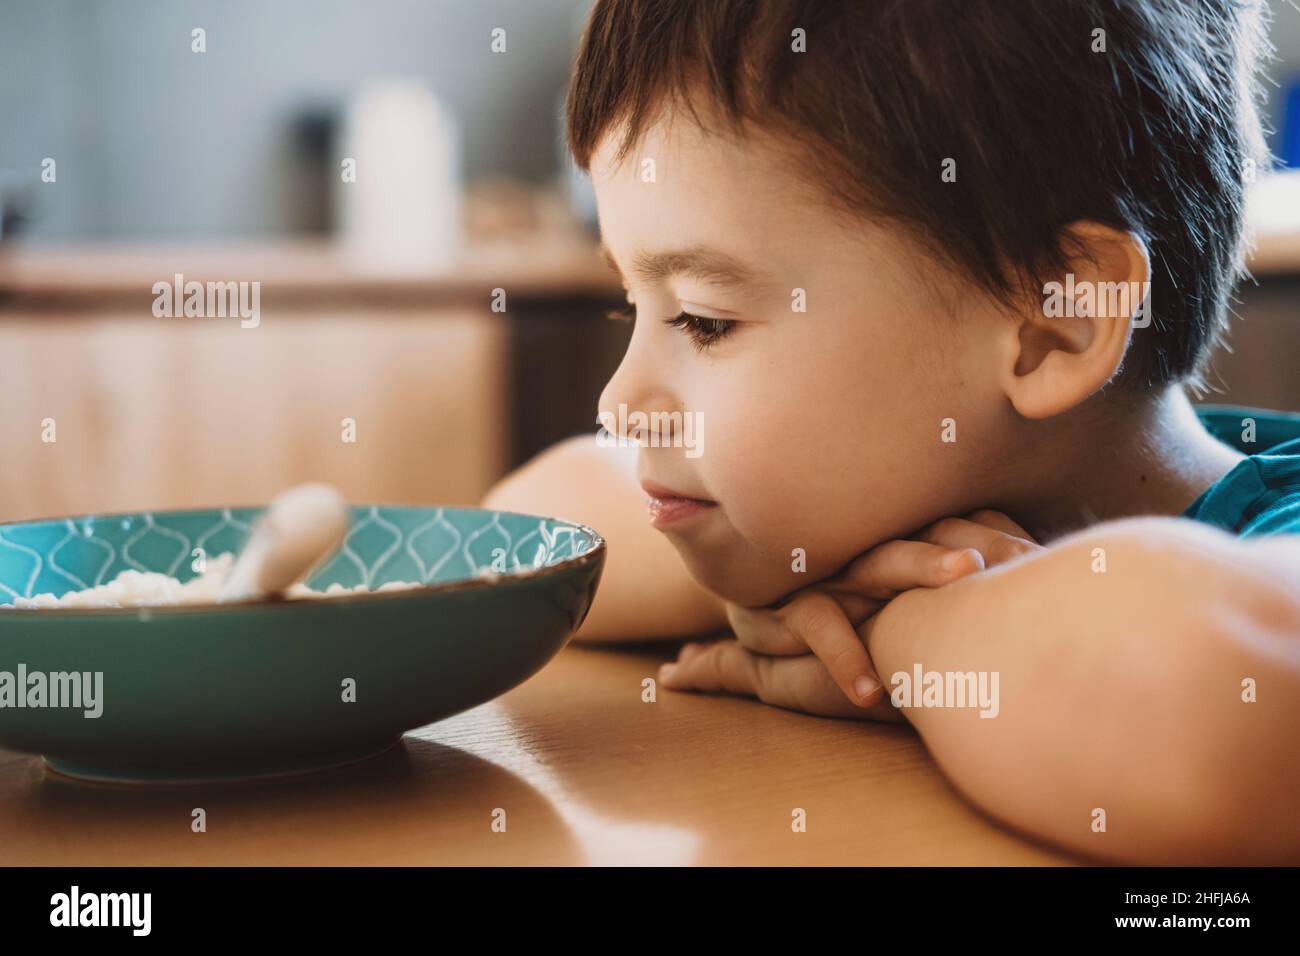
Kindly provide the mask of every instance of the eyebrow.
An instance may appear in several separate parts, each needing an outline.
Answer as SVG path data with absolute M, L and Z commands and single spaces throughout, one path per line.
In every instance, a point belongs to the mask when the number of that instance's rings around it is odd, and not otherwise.
M 650 284 L 677 275 L 685 276 L 720 285 L 735 286 L 759 284 L 763 277 L 727 254 L 706 245 L 698 244 L 691 246 L 654 252 L 642 251 L 635 256 L 631 269 L 632 274 L 640 281 Z M 601 241 L 599 246 L 602 256 L 613 271 L 622 278 L 622 273 L 605 243 Z

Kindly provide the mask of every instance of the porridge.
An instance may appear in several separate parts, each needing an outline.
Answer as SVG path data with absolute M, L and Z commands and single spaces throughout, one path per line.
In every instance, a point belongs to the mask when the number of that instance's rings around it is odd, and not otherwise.
M 235 564 L 234 554 L 225 553 L 209 560 L 203 573 L 184 583 L 168 575 L 156 572 L 122 571 L 110 582 L 83 590 L 71 591 L 59 597 L 51 593 L 38 594 L 29 598 L 19 597 L 11 604 L 0 604 L 4 608 L 103 608 L 140 606 L 217 604 L 225 579 Z M 300 582 L 289 587 L 284 595 L 291 599 L 306 599 L 403 590 L 425 586 L 417 582 L 389 582 L 373 589 L 360 584 L 350 588 L 336 583 L 321 591 L 315 590 Z

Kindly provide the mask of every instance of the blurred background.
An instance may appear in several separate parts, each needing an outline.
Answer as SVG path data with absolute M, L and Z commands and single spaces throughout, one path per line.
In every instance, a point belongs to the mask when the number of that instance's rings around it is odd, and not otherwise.
M 80 512 L 262 502 L 294 481 L 324 478 L 358 501 L 475 503 L 497 477 L 551 442 L 594 426 L 596 396 L 619 360 L 630 328 L 603 318 L 621 300 L 619 286 L 596 253 L 594 204 L 585 179 L 571 172 L 563 146 L 562 95 L 589 0 L 104 0 L 0 0 L 0 515 L 1 520 Z M 1285 174 L 1260 177 L 1254 283 L 1242 288 L 1231 348 L 1217 357 L 1208 401 L 1300 408 L 1300 185 Z M 1300 4 L 1275 0 L 1273 36 L 1279 54 L 1268 75 L 1270 142 L 1282 168 L 1300 165 Z M 256 329 L 233 317 L 173 321 L 155 316 L 158 283 L 260 282 Z

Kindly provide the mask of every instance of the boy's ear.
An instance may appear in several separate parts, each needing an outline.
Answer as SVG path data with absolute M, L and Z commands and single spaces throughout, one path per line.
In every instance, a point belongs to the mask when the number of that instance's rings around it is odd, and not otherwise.
M 1127 348 L 1134 319 L 1147 316 L 1150 263 L 1146 246 L 1137 236 L 1089 220 L 1070 224 L 1063 232 L 1062 247 L 1067 253 L 1067 272 L 1046 282 L 1044 289 L 1030 289 L 1024 311 L 1012 316 L 1013 328 L 1008 328 L 1001 386 L 1019 414 L 1030 419 L 1046 418 L 1075 407 L 1110 381 L 1118 371 Z

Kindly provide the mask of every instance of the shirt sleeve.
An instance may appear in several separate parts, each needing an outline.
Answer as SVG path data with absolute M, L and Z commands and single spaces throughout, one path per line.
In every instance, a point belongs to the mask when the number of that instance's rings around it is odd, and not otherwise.
M 1239 529 L 1240 536 L 1252 536 L 1293 533 L 1300 533 L 1300 455 L 1266 456 L 1255 457 L 1264 493 L 1257 499 Z

